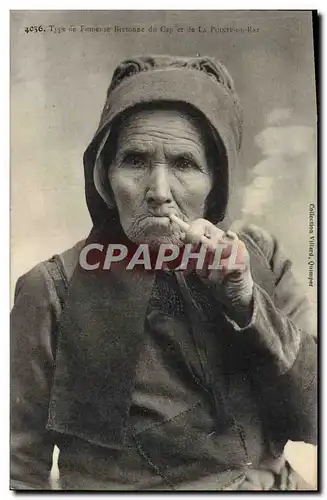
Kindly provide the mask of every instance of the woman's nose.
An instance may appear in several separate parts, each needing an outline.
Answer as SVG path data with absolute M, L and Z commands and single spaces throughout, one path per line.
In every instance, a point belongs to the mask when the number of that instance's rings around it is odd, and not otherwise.
M 170 204 L 172 201 L 172 197 L 168 175 L 169 175 L 167 168 L 163 165 L 155 166 L 151 172 L 148 181 L 148 190 L 146 194 L 146 200 L 149 205 L 156 206 L 166 204 Z

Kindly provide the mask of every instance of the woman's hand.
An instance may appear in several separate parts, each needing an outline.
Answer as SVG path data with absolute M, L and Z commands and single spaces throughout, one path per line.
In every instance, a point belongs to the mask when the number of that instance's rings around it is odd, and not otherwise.
M 197 219 L 189 224 L 189 229 L 185 231 L 184 242 L 192 244 L 192 251 L 198 252 L 202 246 L 202 251 L 206 250 L 206 256 L 202 268 L 196 268 L 197 261 L 194 258 L 192 267 L 201 280 L 213 288 L 216 298 L 224 305 L 227 310 L 227 314 L 241 326 L 247 325 L 251 320 L 253 308 L 253 281 L 250 266 L 250 258 L 246 246 L 243 241 L 239 240 L 236 234 L 228 231 L 226 233 L 205 219 Z

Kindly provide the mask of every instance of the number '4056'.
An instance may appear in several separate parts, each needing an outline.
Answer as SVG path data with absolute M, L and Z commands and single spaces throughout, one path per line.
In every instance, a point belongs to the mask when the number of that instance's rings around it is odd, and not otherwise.
M 44 30 L 43 26 L 41 25 L 39 26 L 34 26 L 26 27 L 25 30 L 26 33 L 34 32 L 35 33 L 43 32 Z

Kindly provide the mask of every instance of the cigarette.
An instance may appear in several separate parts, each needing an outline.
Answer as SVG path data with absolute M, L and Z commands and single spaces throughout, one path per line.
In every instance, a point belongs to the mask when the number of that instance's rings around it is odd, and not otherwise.
M 189 224 L 179 218 L 175 215 L 173 214 L 169 214 L 169 218 L 179 226 L 182 230 L 188 232 L 190 228 Z
M 169 214 L 169 218 L 174 222 L 185 232 L 189 232 L 190 230 L 190 225 L 173 214 Z M 237 234 L 229 230 L 225 232 L 224 237 L 225 238 L 229 239 L 230 241 L 234 241 L 238 239 Z M 206 243 L 210 242 L 210 239 L 203 235 L 200 238 L 201 243 Z M 194 232 L 194 237 L 196 238 L 198 237 Z

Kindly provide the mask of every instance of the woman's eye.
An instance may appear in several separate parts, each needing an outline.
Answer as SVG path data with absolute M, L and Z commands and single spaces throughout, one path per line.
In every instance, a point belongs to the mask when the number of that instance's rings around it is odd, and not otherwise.
M 190 159 L 182 157 L 176 160 L 175 165 L 177 168 L 186 170 L 187 169 L 197 169 L 198 167 L 196 163 Z
M 143 167 L 146 163 L 144 156 L 140 154 L 128 154 L 124 159 L 124 163 L 126 163 L 133 166 L 134 167 Z

